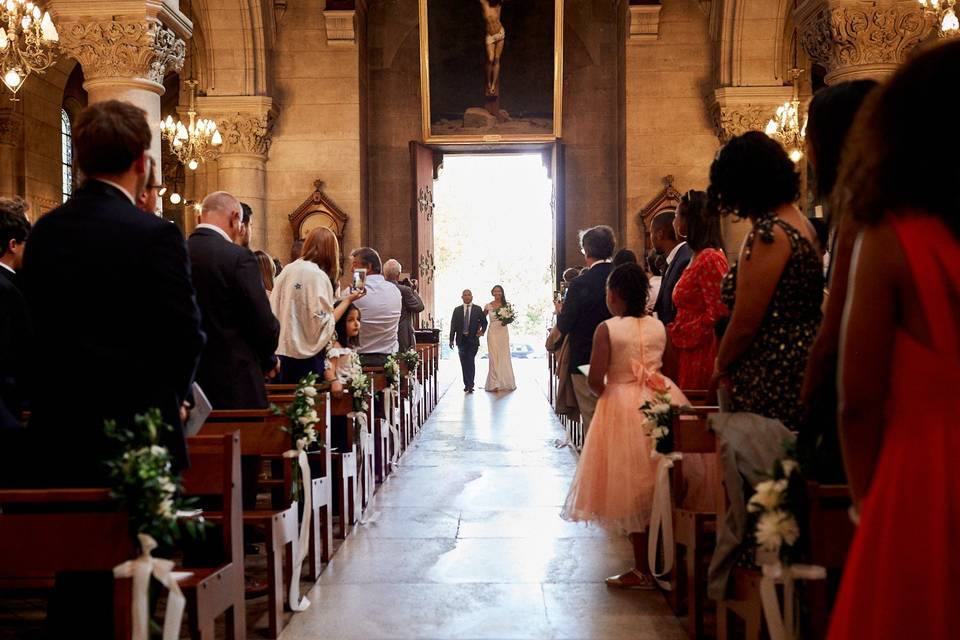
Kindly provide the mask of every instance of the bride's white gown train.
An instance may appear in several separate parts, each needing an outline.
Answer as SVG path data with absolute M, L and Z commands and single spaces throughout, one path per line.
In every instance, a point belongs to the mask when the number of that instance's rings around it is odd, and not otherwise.
M 516 384 L 512 367 L 509 334 L 508 326 L 502 324 L 495 316 L 493 308 L 489 304 L 484 308 L 488 313 L 488 328 L 486 334 L 487 340 L 489 369 L 484 388 L 488 391 L 511 391 L 516 389 Z

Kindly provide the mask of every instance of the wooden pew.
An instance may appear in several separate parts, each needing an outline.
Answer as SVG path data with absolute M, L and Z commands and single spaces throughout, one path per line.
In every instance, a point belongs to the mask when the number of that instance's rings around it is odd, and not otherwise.
M 291 501 L 281 508 L 252 510 L 243 512 L 243 523 L 259 527 L 265 533 L 267 553 L 268 613 L 269 636 L 276 639 L 284 626 L 283 613 L 285 587 L 284 574 L 291 575 L 299 533 L 297 503 Z M 259 409 L 255 410 L 225 410 L 213 411 L 200 431 L 200 435 L 224 435 L 239 430 L 241 434 L 242 455 L 246 456 L 281 455 L 291 448 L 290 435 L 281 429 L 287 418 L 275 415 L 269 410 Z M 283 490 L 285 496 L 290 496 L 292 484 L 291 459 L 285 457 L 282 461 L 283 469 Z M 207 518 L 219 522 L 220 514 L 209 514 Z
M 244 578 L 244 554 L 242 534 L 242 500 L 240 464 L 241 448 L 239 431 L 218 436 L 199 436 L 188 438 L 187 445 L 190 457 L 190 467 L 182 474 L 184 496 L 217 496 L 222 500 L 221 525 L 224 564 L 216 567 L 187 569 L 193 574 L 178 582 L 187 600 L 187 612 L 192 640 L 213 640 L 215 621 L 220 614 L 226 614 L 227 636 L 238 640 L 246 637 L 245 583 Z
M 399 429 L 400 425 L 399 420 L 400 400 L 399 393 L 399 378 L 392 383 L 395 391 L 389 398 L 384 392 L 391 383 L 387 378 L 383 367 L 364 367 L 364 371 L 372 378 L 374 397 L 380 399 L 373 408 L 373 417 L 374 421 L 372 430 L 374 439 L 372 468 L 374 472 L 373 482 L 381 484 L 392 471 L 390 467 L 391 453 L 391 425 Z
M 672 590 L 668 599 L 675 612 L 683 611 L 685 599 L 688 621 L 688 635 L 697 639 L 705 637 L 704 612 L 706 603 L 707 569 L 715 545 L 718 514 L 725 511 L 722 478 L 719 462 L 715 466 L 717 475 L 713 479 L 716 491 L 713 501 L 716 506 L 711 512 L 684 508 L 683 501 L 685 490 L 682 472 L 683 462 L 679 460 L 672 470 L 674 535 L 675 539 L 675 566 L 671 580 Z M 718 443 L 708 424 L 708 415 L 717 411 L 717 407 L 697 407 L 674 418 L 675 450 L 684 454 L 717 454 Z
M 49 489 L 0 489 L 0 589 L 52 588 L 57 572 L 110 572 L 116 566 L 134 557 L 136 552 L 128 527 L 128 514 L 117 510 L 107 488 L 53 488 Z M 132 621 L 130 608 L 132 580 L 116 580 L 113 594 L 114 632 L 116 638 L 130 638 Z
M 347 429 L 347 446 L 344 452 L 332 452 L 333 471 L 335 480 L 340 479 L 341 496 L 339 514 L 340 521 L 339 538 L 345 539 L 349 526 L 355 524 L 358 518 L 358 513 L 363 507 L 362 488 L 361 484 L 364 471 L 364 461 L 359 459 L 354 427 L 348 420 Z M 342 398 L 331 398 L 331 416 L 346 416 L 353 411 L 353 399 L 345 394 Z M 367 397 L 368 407 L 367 413 L 369 424 L 373 424 L 373 380 Z
M 311 488 L 312 508 L 311 526 L 307 556 L 308 564 L 306 577 L 314 582 L 319 578 L 323 563 L 328 563 L 333 553 L 333 506 L 332 499 L 334 488 L 332 465 L 329 385 L 317 385 L 316 408 L 320 421 L 315 427 L 321 450 L 308 452 L 308 457 L 319 464 L 312 465 Z M 283 408 L 294 400 L 294 395 L 297 385 L 267 385 L 268 401 Z M 282 459 L 274 455 L 270 461 L 274 467 L 280 464 L 282 474 Z

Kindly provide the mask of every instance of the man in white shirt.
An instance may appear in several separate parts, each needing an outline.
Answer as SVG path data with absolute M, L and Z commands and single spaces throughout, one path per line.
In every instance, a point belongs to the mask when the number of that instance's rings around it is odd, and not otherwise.
M 352 269 L 366 269 L 365 288 L 366 294 L 354 303 L 360 311 L 360 345 L 358 349 L 362 364 L 366 366 L 383 366 L 388 356 L 397 352 L 399 348 L 398 331 L 402 306 L 402 295 L 398 288 L 382 276 L 382 261 L 377 251 L 368 247 L 362 247 L 351 252 Z

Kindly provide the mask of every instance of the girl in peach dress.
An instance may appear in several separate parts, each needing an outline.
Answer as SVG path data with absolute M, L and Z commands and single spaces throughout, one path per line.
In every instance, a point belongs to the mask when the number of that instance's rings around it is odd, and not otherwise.
M 619 533 L 629 533 L 635 552 L 635 569 L 607 580 L 607 584 L 624 588 L 653 589 L 655 584 L 647 565 L 647 530 L 650 520 L 658 459 L 651 458 L 652 442 L 643 426 L 644 417 L 639 407 L 660 392 L 668 392 L 674 405 L 688 404 L 686 397 L 671 381 L 660 373 L 666 338 L 665 326 L 658 320 L 645 314 L 648 286 L 646 273 L 637 264 L 623 264 L 610 274 L 607 285 L 607 306 L 614 317 L 599 325 L 594 337 L 588 381 L 592 390 L 599 397 L 573 481 L 560 516 L 567 520 L 593 522 Z

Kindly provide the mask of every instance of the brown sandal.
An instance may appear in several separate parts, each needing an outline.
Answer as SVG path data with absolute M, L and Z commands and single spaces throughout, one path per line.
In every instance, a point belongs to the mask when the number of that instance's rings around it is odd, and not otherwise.
M 655 590 L 656 586 L 654 580 L 650 575 L 642 573 L 635 569 L 619 575 L 604 579 L 607 586 L 616 588 L 634 590 Z

